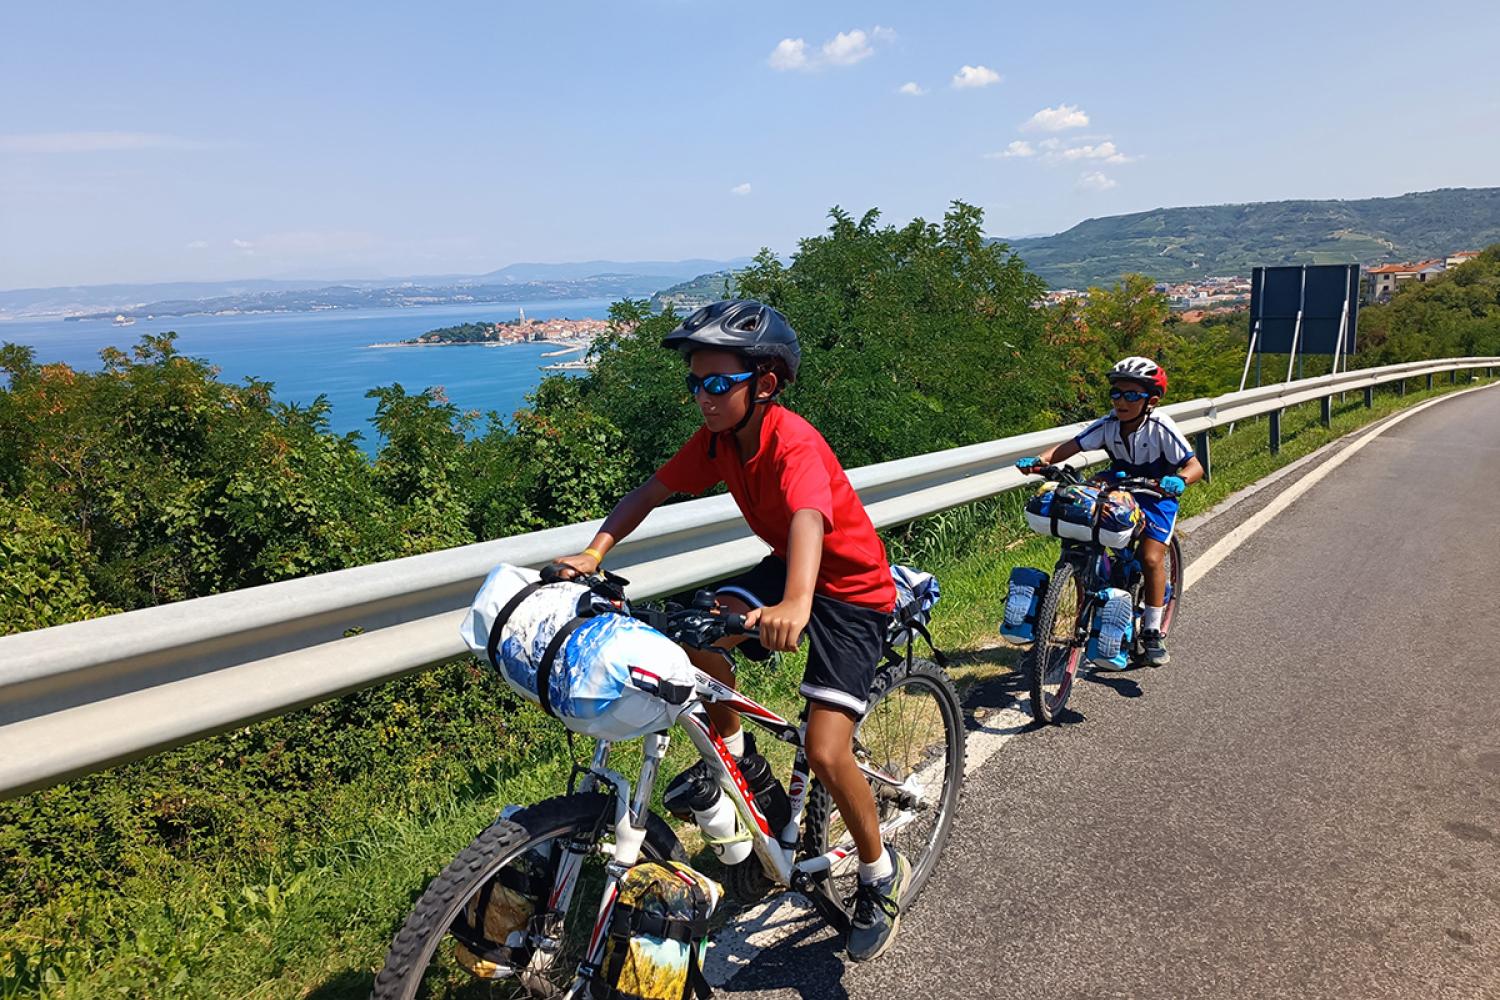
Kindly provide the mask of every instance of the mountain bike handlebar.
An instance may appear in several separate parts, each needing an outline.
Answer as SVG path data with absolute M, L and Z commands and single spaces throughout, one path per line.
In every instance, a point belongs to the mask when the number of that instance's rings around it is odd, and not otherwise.
M 1079 470 L 1067 465 L 1040 465 L 1022 471 L 1026 474 L 1035 475 L 1054 482 L 1067 485 L 1095 485 L 1133 492 L 1146 493 L 1161 499 L 1175 499 L 1174 495 L 1162 489 L 1158 481 L 1143 477 L 1129 477 L 1106 472 L 1092 477 L 1084 476 Z
M 632 607 L 625 598 L 626 579 L 602 569 L 593 574 L 583 574 L 563 563 L 552 563 L 540 570 L 542 583 L 571 582 L 582 583 L 610 597 L 621 611 L 651 626 L 676 642 L 696 648 L 707 648 L 726 636 L 760 637 L 759 629 L 746 626 L 745 616 L 718 608 L 711 593 L 701 590 L 695 594 L 692 606 L 686 607 L 669 602 L 661 605 L 644 604 Z

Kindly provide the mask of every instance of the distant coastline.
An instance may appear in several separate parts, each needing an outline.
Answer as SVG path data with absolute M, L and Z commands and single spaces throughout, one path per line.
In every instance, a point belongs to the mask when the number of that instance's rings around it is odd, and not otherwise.
M 607 320 L 592 318 L 575 319 L 563 317 L 543 319 L 527 319 L 523 309 L 518 319 L 492 322 L 470 322 L 431 330 L 405 341 L 368 344 L 372 348 L 444 346 L 482 346 L 491 347 L 522 343 L 545 343 L 557 345 L 555 349 L 546 353 L 542 357 L 555 357 L 589 349 L 596 339 L 610 333 L 611 327 Z

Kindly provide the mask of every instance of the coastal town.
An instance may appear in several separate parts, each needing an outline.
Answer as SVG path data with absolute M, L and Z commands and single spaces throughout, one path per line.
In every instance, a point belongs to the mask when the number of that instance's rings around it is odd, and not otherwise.
M 586 353 L 596 339 L 609 331 L 610 327 L 608 320 L 590 318 L 576 319 L 557 317 L 542 319 L 527 318 L 523 307 L 517 320 L 482 323 L 468 323 L 432 330 L 409 340 L 371 344 L 371 348 L 456 346 L 498 347 L 526 343 L 547 343 L 556 345 L 557 349 L 543 354 L 543 359 Z M 556 362 L 543 366 L 543 370 L 560 371 L 587 369 L 588 363 L 584 356 L 569 360 Z

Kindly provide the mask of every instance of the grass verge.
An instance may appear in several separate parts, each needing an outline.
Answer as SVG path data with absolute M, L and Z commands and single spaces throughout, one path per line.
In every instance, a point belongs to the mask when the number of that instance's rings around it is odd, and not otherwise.
M 454 790 L 446 800 L 412 805 L 375 789 L 348 804 L 351 814 L 335 825 L 350 832 L 329 843 L 301 843 L 252 861 L 220 857 L 146 872 L 115 890 L 60 906 L 34 906 L 0 936 L 0 997 L 73 997 L 353 998 L 366 996 L 390 938 L 426 882 L 509 802 L 532 802 L 563 790 L 569 761 L 554 741 L 538 748 L 531 762 Z M 986 693 L 1013 668 L 1015 653 L 994 640 L 1009 570 L 1016 565 L 1050 565 L 1056 544 L 1026 531 L 1019 512 L 1025 491 L 1016 492 L 934 515 L 890 535 L 892 559 L 937 573 L 944 592 L 933 625 L 940 646 L 954 655 L 953 673 L 970 709 L 981 713 L 1006 699 Z M 1334 406 L 1332 428 L 1322 428 L 1316 402 L 1286 411 L 1281 452 L 1269 455 L 1264 421 L 1244 422 L 1233 434 L 1214 435 L 1214 481 L 1192 488 L 1182 502 L 1184 518 L 1207 509 L 1228 495 L 1324 444 L 1418 401 L 1468 386 L 1464 383 L 1400 395 L 1388 388 L 1378 392 L 1370 409 L 1357 394 Z M 746 668 L 741 682 L 752 695 L 785 714 L 797 711 L 801 659 L 789 656 L 779 669 Z M 686 765 L 691 751 L 685 740 L 676 740 L 665 772 Z M 631 774 L 633 749 L 623 748 L 615 766 Z M 784 747 L 768 747 L 780 768 L 786 766 Z

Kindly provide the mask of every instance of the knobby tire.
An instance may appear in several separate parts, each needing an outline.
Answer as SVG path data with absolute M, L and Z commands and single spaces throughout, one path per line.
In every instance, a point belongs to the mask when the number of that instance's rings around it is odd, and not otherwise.
M 1057 722 L 1067 702 L 1083 655 L 1083 649 L 1077 638 L 1081 619 L 1087 610 L 1073 563 L 1061 561 L 1055 568 L 1040 604 L 1035 625 L 1036 639 L 1031 649 L 1022 659 L 1029 686 L 1031 713 L 1038 722 L 1049 724 Z M 1060 605 L 1069 596 L 1075 601 L 1073 608 L 1060 618 Z M 1055 693 L 1047 690 L 1049 683 L 1057 685 Z M 1059 635 L 1059 625 L 1066 631 Z
M 413 1000 L 420 996 L 472 995 L 527 996 L 516 978 L 495 983 L 502 992 L 482 992 L 486 982 L 472 978 L 450 993 L 437 983 L 436 990 L 422 991 L 424 976 L 446 946 L 449 928 L 469 899 L 505 866 L 517 860 L 531 845 L 580 833 L 589 836 L 599 829 L 606 837 L 612 832 L 615 800 L 604 794 L 583 793 L 544 800 L 488 827 L 426 888 L 390 946 L 384 966 L 375 979 L 373 1000 Z M 648 818 L 643 859 L 687 862 L 686 854 L 669 826 L 653 813 Z M 584 935 L 592 928 L 600 898 L 574 899 L 575 912 L 588 922 Z M 562 971 L 562 989 L 572 980 L 576 966 Z M 505 982 L 513 986 L 513 993 L 503 993 Z

